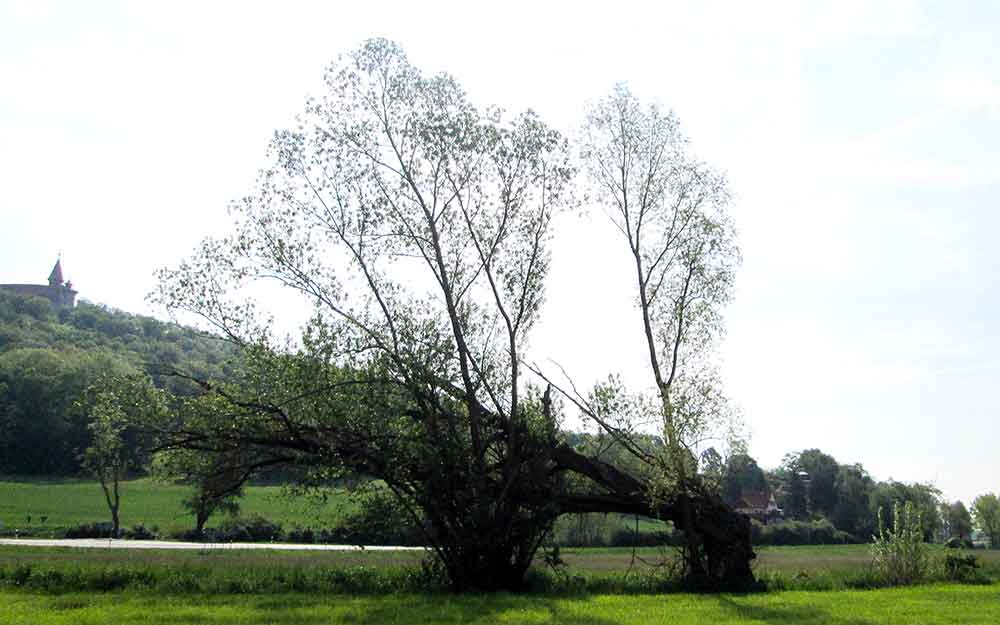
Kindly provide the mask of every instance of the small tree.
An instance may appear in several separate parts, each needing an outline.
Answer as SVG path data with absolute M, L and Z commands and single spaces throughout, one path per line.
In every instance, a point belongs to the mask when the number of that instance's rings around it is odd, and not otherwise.
M 787 517 L 793 519 L 804 519 L 807 515 L 807 500 L 806 487 L 798 471 L 790 471 L 788 482 L 788 492 L 785 499 L 784 506 L 784 512 Z
M 185 484 L 191 487 L 190 493 L 182 501 L 182 505 L 195 516 L 195 534 L 202 535 L 207 522 L 212 515 L 218 512 L 234 515 L 240 511 L 239 499 L 244 495 L 244 483 L 249 476 L 238 470 L 239 463 L 231 461 L 223 454 L 206 453 L 190 450 L 177 449 L 160 453 L 154 464 L 154 471 L 159 479 Z
M 166 403 L 162 392 L 154 387 L 148 377 L 134 374 L 117 376 L 113 375 L 102 376 L 99 380 L 88 387 L 78 405 L 88 416 L 88 429 L 92 440 L 81 455 L 82 466 L 99 481 L 111 515 L 113 538 L 120 535 L 120 482 L 125 479 L 130 468 L 137 464 L 136 450 L 139 446 L 133 441 L 127 441 L 126 431 L 130 423 L 151 413 L 164 411 Z
M 960 501 L 956 501 L 952 503 L 941 503 L 941 514 L 944 527 L 944 539 L 955 537 L 962 539 L 968 538 L 972 532 L 972 519 L 970 513 L 964 504 Z
M 1000 500 L 995 493 L 987 493 L 978 497 L 973 501 L 972 514 L 976 527 L 987 536 L 992 548 L 1000 547 Z

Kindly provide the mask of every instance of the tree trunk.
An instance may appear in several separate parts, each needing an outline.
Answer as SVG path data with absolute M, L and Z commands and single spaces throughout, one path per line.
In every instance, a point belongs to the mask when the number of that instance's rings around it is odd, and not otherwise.
M 112 523 L 112 538 L 119 538 L 120 536 L 119 506 L 117 504 L 111 507 Z

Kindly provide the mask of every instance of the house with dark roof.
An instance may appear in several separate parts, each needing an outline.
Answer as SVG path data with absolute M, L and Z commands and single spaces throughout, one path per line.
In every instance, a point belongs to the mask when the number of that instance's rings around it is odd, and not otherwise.
M 735 511 L 742 513 L 765 523 L 769 520 L 779 519 L 784 515 L 782 511 L 777 505 L 773 493 L 766 491 L 744 491 L 736 502 L 734 506 Z

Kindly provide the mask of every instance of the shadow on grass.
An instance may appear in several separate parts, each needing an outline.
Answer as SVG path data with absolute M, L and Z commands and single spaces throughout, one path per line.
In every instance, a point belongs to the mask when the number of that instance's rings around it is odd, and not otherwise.
M 784 606 L 766 605 L 750 605 L 730 596 L 717 596 L 718 604 L 741 620 L 748 620 L 765 623 L 769 625 L 801 625 L 806 624 L 839 625 L 878 625 L 871 621 L 855 617 L 845 617 L 835 615 L 814 605 L 788 605 Z
M 352 622 L 363 623 L 394 623 L 419 625 L 445 623 L 479 625 L 523 622 L 542 623 L 571 623 L 575 625 L 620 625 L 619 621 L 606 618 L 596 614 L 583 614 L 576 610 L 568 610 L 561 607 L 562 602 L 555 598 L 508 595 L 459 595 L 449 600 L 436 599 L 428 601 L 418 598 L 418 602 L 401 602 L 393 605 L 383 602 L 369 602 L 361 609 L 351 612 Z
M 155 615 L 157 623 L 180 625 L 195 622 L 210 625 L 232 625 L 248 623 L 266 623 L 278 625 L 327 625 L 331 623 L 397 624 L 416 625 L 445 624 L 479 624 L 528 622 L 539 623 L 572 623 L 576 625 L 620 625 L 618 621 L 562 608 L 556 599 L 499 594 L 495 595 L 459 595 L 445 596 L 395 595 L 378 598 L 332 597 L 288 597 L 256 599 L 249 598 L 234 611 L 231 603 L 217 603 L 212 597 L 192 598 L 183 606 L 175 605 Z M 157 610 L 156 604 L 150 604 L 150 610 Z

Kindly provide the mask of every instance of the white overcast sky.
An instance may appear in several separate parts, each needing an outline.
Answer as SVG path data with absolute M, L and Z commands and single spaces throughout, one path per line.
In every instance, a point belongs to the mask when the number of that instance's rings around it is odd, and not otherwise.
M 1000 490 L 996 389 L 1000 358 L 997 233 L 1000 229 L 1000 2 L 632 3 L 315 2 L 52 2 L 0 0 L 0 282 L 44 282 L 58 252 L 84 299 L 145 313 L 154 269 L 177 262 L 206 234 L 224 232 L 227 201 L 249 192 L 272 130 L 290 125 L 308 93 L 319 93 L 324 65 L 370 36 L 399 40 L 419 68 L 453 73 L 477 101 L 516 110 L 530 106 L 565 132 L 577 128 L 585 103 L 625 80 L 643 98 L 655 98 L 677 113 L 699 156 L 730 175 L 744 261 L 722 351 L 726 391 L 742 406 L 753 433 L 750 450 L 764 466 L 776 466 L 785 452 L 818 446 L 844 463 L 861 462 L 879 479 L 932 481 L 952 499 Z M 590 218 L 561 223 L 547 306 L 532 343 L 534 357 L 558 359 L 584 384 L 615 370 L 645 385 L 639 328 L 619 247 L 599 212 Z

